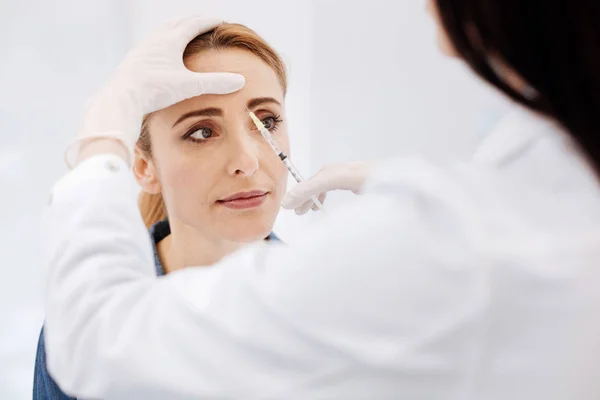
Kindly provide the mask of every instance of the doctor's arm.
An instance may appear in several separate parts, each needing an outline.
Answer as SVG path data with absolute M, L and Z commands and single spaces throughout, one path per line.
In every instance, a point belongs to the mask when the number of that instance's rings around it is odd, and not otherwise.
M 48 262 L 46 339 L 49 371 L 65 392 L 91 398 L 177 398 L 225 396 L 239 398 L 249 394 L 280 397 L 290 393 L 306 393 L 308 397 L 318 397 L 319 382 L 353 382 L 357 389 L 372 376 L 363 373 L 369 367 L 384 370 L 404 354 L 406 367 L 419 362 L 417 349 L 427 350 L 427 340 L 435 347 L 435 332 L 442 330 L 457 316 L 449 310 L 467 310 L 475 294 L 469 269 L 454 269 L 447 279 L 439 279 L 450 271 L 446 266 L 465 265 L 474 260 L 466 260 L 446 242 L 442 261 L 431 250 L 448 238 L 422 222 L 429 206 L 422 208 L 416 196 L 362 196 L 356 203 L 328 214 L 322 224 L 291 246 L 259 244 L 229 256 L 213 267 L 191 267 L 158 279 L 154 276 L 151 246 L 137 207 L 133 180 L 127 164 L 115 155 L 102 155 L 84 161 L 57 184 L 45 220 Z M 396 392 L 410 394 L 444 390 L 445 384 L 421 386 L 407 377 L 394 382 Z M 453 351 L 458 353 L 466 343 L 457 343 Z

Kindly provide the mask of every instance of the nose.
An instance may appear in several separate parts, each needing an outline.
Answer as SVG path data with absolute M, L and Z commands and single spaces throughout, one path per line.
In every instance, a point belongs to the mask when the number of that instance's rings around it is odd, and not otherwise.
M 244 129 L 244 131 L 230 137 L 229 162 L 228 160 L 227 169 L 228 173 L 233 176 L 248 177 L 255 175 L 259 168 L 259 149 L 255 140 Z

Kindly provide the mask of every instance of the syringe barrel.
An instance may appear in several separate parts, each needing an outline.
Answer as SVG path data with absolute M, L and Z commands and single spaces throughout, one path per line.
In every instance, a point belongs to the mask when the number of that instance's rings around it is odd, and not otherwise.
M 282 160 L 291 174 L 298 183 L 303 181 L 304 179 L 300 173 L 295 167 L 289 160 L 289 158 L 285 157 L 284 159 L 282 156 Z
M 275 151 L 276 155 L 282 152 L 281 150 L 271 136 L 270 132 L 265 128 L 261 129 L 260 130 L 260 131 L 263 137 L 274 151 Z

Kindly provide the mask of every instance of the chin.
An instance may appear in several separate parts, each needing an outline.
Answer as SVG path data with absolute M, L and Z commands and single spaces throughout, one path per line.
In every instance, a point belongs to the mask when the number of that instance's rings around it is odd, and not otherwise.
M 222 237 L 228 240 L 241 243 L 246 243 L 253 242 L 265 239 L 271 233 L 279 211 L 279 202 L 268 202 L 261 207 L 253 210 L 247 210 L 238 212 L 234 210 L 223 213 L 219 216 L 217 226 L 219 226 L 220 233 Z
M 263 240 L 268 237 L 272 230 L 270 229 L 259 231 L 243 231 L 231 232 L 225 236 L 231 241 L 239 243 L 250 243 L 258 241 Z
M 275 218 L 265 216 L 261 218 L 243 219 L 226 224 L 223 224 L 225 229 L 222 233 L 224 237 L 231 241 L 242 243 L 248 243 L 262 240 L 269 236 L 272 231 L 275 220 Z

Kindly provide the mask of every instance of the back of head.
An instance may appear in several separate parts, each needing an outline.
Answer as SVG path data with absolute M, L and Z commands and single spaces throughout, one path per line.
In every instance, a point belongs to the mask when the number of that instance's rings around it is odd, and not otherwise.
M 279 79 L 282 88 L 285 95 L 287 88 L 287 76 L 285 66 L 281 58 L 271 46 L 254 31 L 240 24 L 223 23 L 213 30 L 200 35 L 193 39 L 187 46 L 183 54 L 184 62 L 202 52 L 208 50 L 218 50 L 234 48 L 246 50 L 258 57 L 273 69 Z M 161 194 L 153 194 L 141 192 L 138 203 L 145 224 L 148 228 L 158 222 L 167 218 L 167 211 Z M 146 156 L 151 157 L 152 151 L 148 122 L 151 115 L 147 115 L 144 119 L 140 136 L 137 146 L 144 152 Z
M 455 49 L 474 71 L 513 99 L 560 122 L 578 144 L 598 174 L 600 174 L 600 0 L 435 0 L 443 25 Z M 533 95 L 529 96 L 515 90 L 497 74 L 490 56 L 497 57 L 511 68 L 531 86 Z

